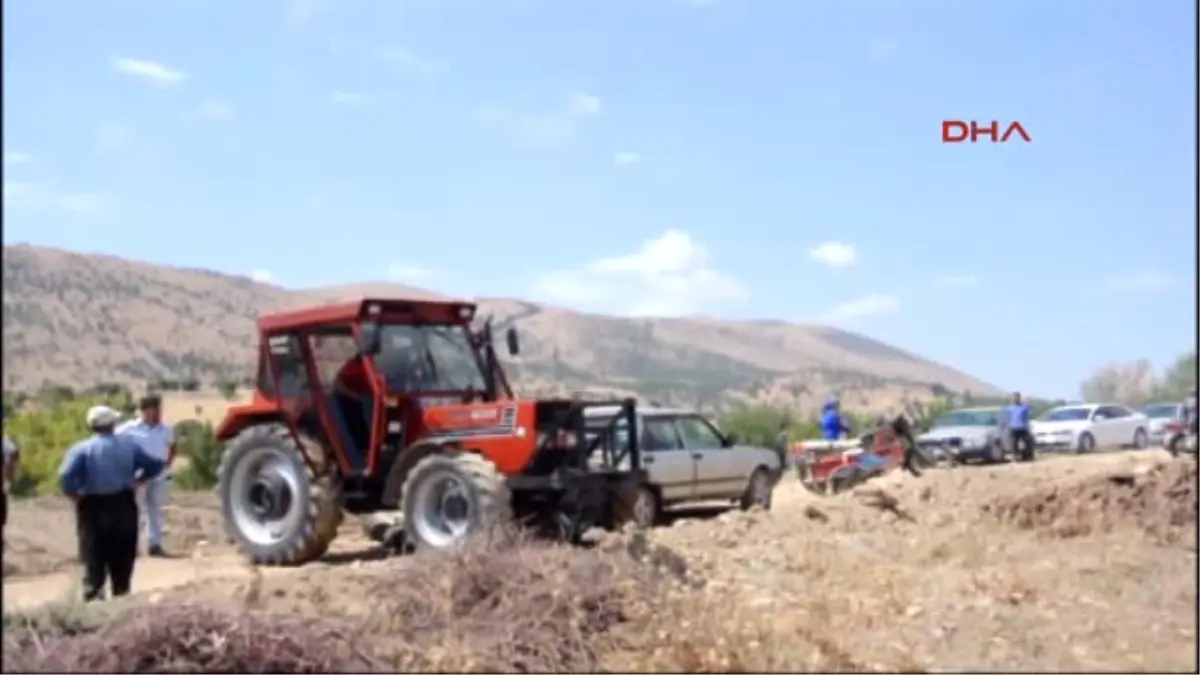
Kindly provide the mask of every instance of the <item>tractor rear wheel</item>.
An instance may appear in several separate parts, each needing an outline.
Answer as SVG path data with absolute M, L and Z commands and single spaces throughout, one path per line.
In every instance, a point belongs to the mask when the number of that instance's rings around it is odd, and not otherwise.
M 323 555 L 336 535 L 342 516 L 342 495 L 340 481 L 334 471 L 326 469 L 326 456 L 320 442 L 303 434 L 295 437 L 284 424 L 270 423 L 249 427 L 238 434 L 228 445 L 218 470 L 218 491 L 226 532 L 243 554 L 255 563 L 269 565 L 296 565 L 311 561 Z
M 471 535 L 512 522 L 511 495 L 505 478 L 490 461 L 479 455 L 467 452 L 438 452 L 425 457 L 417 462 L 407 475 L 402 490 L 402 506 L 407 540 L 418 550 L 443 550 L 457 547 Z

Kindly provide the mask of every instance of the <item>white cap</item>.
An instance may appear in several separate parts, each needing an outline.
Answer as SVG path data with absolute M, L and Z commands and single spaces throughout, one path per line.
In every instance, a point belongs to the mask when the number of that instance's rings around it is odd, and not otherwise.
M 86 418 L 87 424 L 91 427 L 96 427 L 111 426 L 121 419 L 122 414 L 116 410 L 107 406 L 101 405 L 92 407 L 87 411 Z

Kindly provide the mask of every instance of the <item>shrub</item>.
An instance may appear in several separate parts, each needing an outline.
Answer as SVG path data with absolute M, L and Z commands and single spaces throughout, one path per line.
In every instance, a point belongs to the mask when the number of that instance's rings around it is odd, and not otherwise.
M 216 485 L 219 466 L 223 450 L 223 444 L 216 440 L 211 423 L 194 420 L 184 420 L 174 426 L 175 436 L 179 454 L 188 460 L 186 466 L 175 478 L 177 484 L 181 489 L 190 490 L 209 489 Z

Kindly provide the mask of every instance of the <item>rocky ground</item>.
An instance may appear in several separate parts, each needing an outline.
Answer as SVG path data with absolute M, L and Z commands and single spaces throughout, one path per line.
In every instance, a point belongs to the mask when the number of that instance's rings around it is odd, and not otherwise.
M 920 480 L 895 473 L 840 497 L 815 497 L 788 481 L 780 486 L 772 511 L 687 517 L 648 533 L 608 534 L 592 549 L 549 547 L 502 536 L 456 556 L 388 556 L 367 545 L 351 522 L 327 559 L 300 569 L 258 570 L 246 567 L 223 545 L 215 508 L 209 495 L 178 495 L 170 514 L 172 543 L 184 559 L 141 562 L 130 602 L 85 608 L 64 599 L 71 589 L 71 522 L 66 507 L 49 499 L 14 507 L 5 548 L 5 672 L 213 672 L 464 671 L 547 672 L 651 670 L 680 672 L 1034 670 L 1075 672 L 1102 670 L 1195 672 L 1197 643 L 1196 464 L 1152 451 L 1049 459 L 1033 464 L 929 471 Z

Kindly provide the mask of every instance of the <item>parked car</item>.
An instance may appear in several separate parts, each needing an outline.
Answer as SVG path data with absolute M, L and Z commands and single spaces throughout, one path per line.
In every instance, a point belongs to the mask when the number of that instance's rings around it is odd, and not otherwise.
M 644 464 L 649 476 L 649 484 L 640 488 L 633 505 L 634 520 L 640 525 L 649 527 L 658 521 L 666 508 L 688 502 L 712 500 L 735 500 L 744 510 L 754 506 L 769 508 L 774 487 L 783 468 L 778 455 L 772 450 L 740 444 L 734 435 L 724 433 L 708 418 L 693 409 L 638 408 L 637 423 Z M 619 412 L 618 408 L 597 407 L 586 410 L 588 428 L 599 429 Z M 628 442 L 628 432 L 622 420 L 598 448 L 607 443 L 616 450 Z
M 1136 448 L 1146 448 L 1149 438 L 1149 419 L 1142 413 L 1120 404 L 1092 403 L 1061 406 L 1051 409 L 1031 423 L 1031 430 L 1038 448 L 1065 450 L 1086 453 L 1102 446 L 1107 447 L 1131 445 Z
M 916 437 L 918 447 L 928 456 L 948 459 L 953 462 L 1003 462 L 1008 456 L 1002 427 L 1003 407 L 977 407 L 950 411 L 936 420 L 930 430 Z
M 1143 407 L 1142 412 L 1148 419 L 1147 431 L 1149 435 L 1149 439 L 1152 444 L 1161 444 L 1164 439 L 1164 433 L 1169 422 L 1176 420 L 1182 420 L 1184 416 L 1183 405 L 1179 403 L 1153 403 Z

